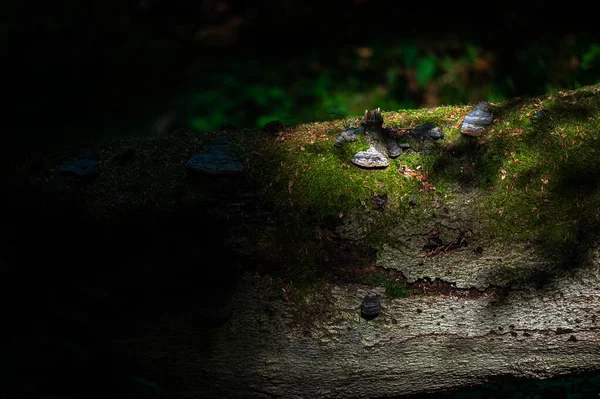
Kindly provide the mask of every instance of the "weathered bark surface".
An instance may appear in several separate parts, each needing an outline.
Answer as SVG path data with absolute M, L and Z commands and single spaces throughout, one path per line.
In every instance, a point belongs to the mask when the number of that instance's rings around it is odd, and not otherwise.
M 396 238 L 396 245 L 387 245 L 378 253 L 378 266 L 400 270 L 410 282 L 424 278 L 445 280 L 461 288 L 478 288 L 482 292 L 474 299 L 457 295 L 421 296 L 392 299 L 382 292 L 382 314 L 368 322 L 360 317 L 360 304 L 370 287 L 358 284 L 330 285 L 305 304 L 291 301 L 262 278 L 247 277 L 233 294 L 233 316 L 221 328 L 196 329 L 190 312 L 172 315 L 148 330 L 147 338 L 139 350 L 145 353 L 146 366 L 158 374 L 167 397 L 240 398 L 258 397 L 311 398 L 372 398 L 437 391 L 483 383 L 496 376 L 544 378 L 570 373 L 597 370 L 600 363 L 600 258 L 598 250 L 591 251 L 584 262 L 569 270 L 561 270 L 566 266 L 535 246 L 517 242 L 509 247 L 491 242 L 478 221 L 461 213 L 464 203 L 446 204 L 446 210 L 416 223 L 405 220 L 389 233 Z M 437 228 L 448 243 L 458 231 L 468 232 L 469 246 L 424 259 L 420 254 L 432 228 Z M 348 216 L 336 232 L 345 239 L 359 239 L 375 215 Z M 485 252 L 474 254 L 473 248 L 485 243 Z M 186 391 L 172 392 L 169 387 L 186 386 Z M 541 270 L 546 277 L 541 284 L 536 277 Z M 492 285 L 503 289 L 484 290 Z
M 540 378 L 595 369 L 600 362 L 600 334 L 597 321 L 600 305 L 597 280 L 578 284 L 577 291 L 533 290 L 510 291 L 504 298 L 490 297 L 467 299 L 446 296 L 398 299 L 382 298 L 383 313 L 370 322 L 360 318 L 360 302 L 367 291 L 365 286 L 332 287 L 328 314 L 307 325 L 305 318 L 311 319 L 310 306 L 299 322 L 295 309 L 275 293 L 267 293 L 257 282 L 247 281 L 234 298 L 232 318 L 222 327 L 206 332 L 193 330 L 191 314 L 180 314 L 166 320 L 151 333 L 145 348 L 149 367 L 159 371 L 167 397 L 207 397 L 371 398 L 431 391 L 482 383 L 495 376 L 508 375 Z M 187 387 L 186 392 L 169 392 L 169 385 Z
M 437 279 L 453 284 L 458 288 L 475 288 L 482 290 L 492 286 L 516 289 L 549 284 L 562 284 L 564 290 L 578 292 L 579 287 L 571 287 L 570 280 L 593 281 L 598 278 L 598 271 L 588 266 L 594 256 L 587 247 L 588 253 L 581 253 L 579 259 L 565 259 L 563 255 L 546 246 L 541 246 L 528 240 L 514 240 L 507 243 L 506 238 L 497 241 L 490 232 L 491 222 L 477 215 L 473 210 L 477 201 L 477 193 L 469 193 L 451 202 L 440 203 L 436 212 L 430 215 L 413 217 L 409 215 L 391 227 L 385 227 L 391 244 L 385 244 L 378 252 L 378 266 L 401 271 L 409 283 L 422 279 Z M 378 212 L 349 214 L 337 231 L 341 238 L 357 241 L 364 239 L 377 223 Z M 429 251 L 423 248 L 431 242 L 432 232 L 439 240 L 439 251 Z

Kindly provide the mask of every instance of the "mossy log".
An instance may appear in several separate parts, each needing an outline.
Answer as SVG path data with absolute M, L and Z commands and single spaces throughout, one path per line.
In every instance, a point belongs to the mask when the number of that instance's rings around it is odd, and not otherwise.
M 101 274 L 106 274 L 103 290 L 113 289 L 113 282 L 131 275 L 130 288 L 137 286 L 147 300 L 141 308 L 154 313 L 134 326 L 139 338 L 127 349 L 141 377 L 167 398 L 374 398 L 443 391 L 488 382 L 497 377 L 546 378 L 600 369 L 600 253 L 598 237 L 600 193 L 588 184 L 597 181 L 598 157 L 585 155 L 599 147 L 593 132 L 598 126 L 598 86 L 593 86 L 561 96 L 522 100 L 497 106 L 494 124 L 481 138 L 461 137 L 458 123 L 471 107 L 455 107 L 384 114 L 392 124 L 433 122 L 446 125 L 448 141 L 426 155 L 416 152 L 395 158 L 386 170 L 360 170 L 349 165 L 349 156 L 369 143 L 357 141 L 341 151 L 332 145 L 346 124 L 345 120 L 287 128 L 276 137 L 253 129 L 230 133 L 246 172 L 240 176 L 198 176 L 186 169 L 186 161 L 220 136 L 191 134 L 98 144 L 101 174 L 94 182 L 81 182 L 57 175 L 54 165 L 65 160 L 64 154 L 44 155 L 26 162 L 13 192 L 22 210 L 40 209 L 54 215 L 53 222 L 68 219 L 89 249 L 90 237 L 104 237 Z M 556 139 L 556 131 L 587 144 L 572 149 L 590 172 L 575 195 L 568 188 L 573 180 L 547 161 L 568 164 L 564 136 L 553 153 L 553 141 L 543 145 L 549 152 L 536 159 L 537 142 Z M 366 284 L 358 276 L 367 270 L 390 275 L 413 291 L 403 298 L 382 287 Z M 31 231 L 15 212 L 9 232 L 21 231 L 20 239 L 50 239 L 48 222 Z M 381 297 L 381 313 L 370 321 L 361 317 L 361 301 L 374 289 Z M 555 119 L 535 127 L 523 116 L 544 103 Z M 585 104 L 587 119 L 578 107 L 575 114 L 583 122 L 571 130 L 558 123 L 573 121 L 566 104 Z M 155 263 L 155 285 L 138 283 L 148 271 L 135 264 Z M 386 193 L 386 209 L 370 206 L 370 197 Z M 134 148 L 135 156 L 124 164 L 117 155 Z M 64 256 L 53 246 L 46 259 Z M 178 305 L 164 305 L 177 295 Z M 160 294 L 169 283 L 174 292 Z M 529 156 L 532 168 L 522 170 Z M 511 134 L 501 133 L 511 123 Z M 35 203 L 23 204 L 25 196 Z

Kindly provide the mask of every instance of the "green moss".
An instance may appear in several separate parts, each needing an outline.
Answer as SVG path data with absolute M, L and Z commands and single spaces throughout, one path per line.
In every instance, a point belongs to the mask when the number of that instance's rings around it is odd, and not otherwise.
M 312 140 L 307 143 L 296 143 L 266 148 L 260 162 L 266 162 L 255 175 L 261 185 L 266 198 L 279 209 L 309 214 L 319 219 L 338 217 L 361 206 L 369 206 L 374 196 L 387 194 L 389 199 L 388 208 L 395 212 L 401 212 L 408 209 L 407 200 L 410 194 L 417 194 L 423 185 L 417 177 L 404 173 L 401 166 L 405 166 L 419 173 L 431 167 L 435 159 L 419 153 L 406 154 L 390 161 L 390 166 L 384 170 L 368 170 L 359 168 L 352 164 L 351 160 L 355 153 L 369 148 L 365 138 L 361 136 L 355 143 L 347 143 L 340 149 L 333 147 L 333 141 L 340 130 L 326 131 L 326 140 Z
M 447 135 L 429 154 L 423 154 L 412 151 L 390 160 L 390 166 L 383 170 L 365 170 L 352 165 L 350 161 L 355 152 L 368 148 L 364 136 L 353 143 L 345 143 L 341 150 L 332 145 L 339 132 L 350 125 L 351 117 L 335 122 L 300 125 L 283 134 L 284 141 L 262 142 L 253 175 L 262 187 L 266 200 L 279 210 L 293 214 L 309 215 L 318 220 L 341 216 L 350 211 L 369 207 L 373 196 L 387 194 L 386 215 L 391 219 L 402 217 L 408 208 L 408 198 L 418 197 L 424 207 L 432 198 L 451 198 L 459 190 L 480 190 L 482 195 L 480 212 L 495 222 L 493 228 L 499 236 L 538 236 L 555 221 L 560 221 L 559 226 L 570 226 L 566 219 L 572 216 L 572 211 L 566 211 L 566 203 L 576 199 L 567 192 L 577 179 L 572 178 L 584 171 L 597 171 L 596 151 L 600 149 L 594 133 L 598 126 L 596 115 L 599 109 L 596 85 L 573 92 L 535 98 L 515 99 L 493 104 L 494 122 L 484 137 L 478 140 L 460 135 L 460 120 L 473 108 L 453 106 L 383 113 L 386 127 L 413 127 L 426 122 L 438 123 Z M 549 110 L 548 116 L 535 124 L 529 117 L 542 106 Z M 597 193 L 576 200 L 593 206 L 598 203 Z M 588 176 L 590 183 L 580 182 L 590 191 L 595 177 Z M 554 227 L 552 236 L 560 236 L 561 230 Z
M 485 166 L 485 173 L 489 176 L 486 195 L 483 199 L 487 215 L 493 215 L 490 225 L 499 236 L 542 239 L 550 244 L 570 245 L 573 238 L 577 236 L 578 226 L 585 225 L 597 230 L 599 223 L 600 192 L 597 187 L 600 180 L 600 161 L 597 155 L 600 148 L 597 131 L 600 127 L 600 99 L 596 93 L 599 89 L 597 85 L 584 90 L 558 94 L 520 102 L 500 114 L 501 119 L 491 133 L 488 144 L 489 149 L 482 160 L 492 160 Z M 543 107 L 548 111 L 539 122 L 533 123 L 528 116 Z
M 391 298 L 402 298 L 407 297 L 412 293 L 406 286 L 393 276 L 379 272 L 366 272 L 361 274 L 359 278 L 362 283 L 370 285 L 373 287 L 384 287 L 387 295 Z

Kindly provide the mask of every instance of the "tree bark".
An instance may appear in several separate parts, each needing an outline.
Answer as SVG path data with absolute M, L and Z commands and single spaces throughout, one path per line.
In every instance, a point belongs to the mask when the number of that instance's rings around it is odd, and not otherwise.
M 479 221 L 465 218 L 461 211 L 465 205 L 458 202 L 444 206 L 447 211 L 414 224 L 407 221 L 391 231 L 398 246 L 387 245 L 378 251 L 377 266 L 401 271 L 409 282 L 436 280 L 451 287 L 450 291 L 437 295 L 421 295 L 392 299 L 379 287 L 383 311 L 375 319 L 367 321 L 360 316 L 361 301 L 372 288 L 361 284 L 331 284 L 299 301 L 287 299 L 286 290 L 265 277 L 246 276 L 231 296 L 232 316 L 222 326 L 202 329 L 195 328 L 193 312 L 173 314 L 148 330 L 146 339 L 138 349 L 145 354 L 145 365 L 161 380 L 166 397 L 241 398 L 375 398 L 441 391 L 484 383 L 498 377 L 546 378 L 572 373 L 597 370 L 600 363 L 600 267 L 598 247 L 586 253 L 587 259 L 569 270 L 550 254 L 544 254 L 529 243 L 516 242 L 511 246 L 495 244 Z M 470 244 L 432 257 L 422 256 L 422 249 L 433 228 L 448 242 L 461 231 Z M 365 227 L 377 217 L 372 214 L 348 215 L 335 232 L 344 240 L 360 240 Z M 473 250 L 479 245 L 486 245 L 483 253 Z M 184 391 L 173 392 L 176 386 L 186 386 Z M 461 201 L 473 201 L 473 196 L 465 195 Z
M 511 290 L 503 299 L 492 296 L 470 299 L 448 296 L 438 296 L 396 299 L 383 298 L 381 315 L 370 322 L 360 318 L 360 304 L 368 289 L 364 285 L 330 286 L 327 317 L 318 317 L 313 322 L 300 321 L 292 305 L 250 278 L 240 288 L 233 300 L 233 316 L 223 327 L 201 332 L 193 329 L 191 313 L 173 314 L 153 329 L 141 349 L 146 353 L 147 366 L 159 374 L 167 397 L 240 398 L 256 397 L 315 398 L 372 398 L 438 391 L 484 383 L 497 376 L 544 378 L 570 373 L 596 370 L 600 361 L 600 337 L 597 321 L 599 305 L 598 280 L 586 283 L 573 281 L 563 287 L 568 291 L 540 290 Z M 172 392 L 169 387 L 186 386 L 185 391 Z M 311 319 L 310 308 L 301 318 Z

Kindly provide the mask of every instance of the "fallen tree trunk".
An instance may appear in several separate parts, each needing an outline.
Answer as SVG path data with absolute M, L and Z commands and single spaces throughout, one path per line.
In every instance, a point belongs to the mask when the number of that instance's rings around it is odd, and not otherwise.
M 593 246 L 577 257 L 564 260 L 560 253 L 515 239 L 510 246 L 493 241 L 481 226 L 481 221 L 464 218 L 465 201 L 474 201 L 473 195 L 468 194 L 445 204 L 443 215 L 433 215 L 414 225 L 408 220 L 389 230 L 398 246 L 384 245 L 378 252 L 373 267 L 397 271 L 406 284 L 421 287 L 420 292 L 403 299 L 390 297 L 383 288 L 353 283 L 330 283 L 299 299 L 290 299 L 286 291 L 294 288 L 265 277 L 246 275 L 231 298 L 232 316 L 222 326 L 198 330 L 193 327 L 199 312 L 173 314 L 151 328 L 146 342 L 138 349 L 147 355 L 148 366 L 162 382 L 166 393 L 171 392 L 169 380 L 176 386 L 182 386 L 181 376 L 186 375 L 185 390 L 177 393 L 177 397 L 287 397 L 333 398 L 374 398 L 442 391 L 481 384 L 503 377 L 541 379 L 596 370 L 600 360 L 600 267 L 598 246 Z M 361 216 L 347 215 L 334 232 L 341 242 L 360 242 L 366 228 L 376 215 L 368 213 Z M 456 245 L 452 251 L 424 254 L 422 250 L 430 240 L 432 230 L 448 244 L 461 230 L 465 245 Z M 366 295 L 373 292 L 381 296 L 381 313 L 371 321 L 361 317 L 361 305 Z M 357 261 L 352 267 L 367 267 Z
M 436 126 L 436 143 L 396 143 L 398 150 L 386 169 L 363 170 L 350 165 L 351 154 L 370 145 L 358 136 L 349 151 L 333 147 L 344 122 L 303 125 L 288 130 L 231 132 L 209 148 L 214 137 L 187 135 L 100 144 L 95 152 L 56 168 L 66 157 L 62 154 L 27 161 L 16 189 L 5 235 L 14 243 L 11 267 L 55 279 L 54 297 L 66 287 L 95 286 L 86 295 L 100 297 L 99 291 L 111 291 L 114 298 L 146 298 L 129 314 L 118 303 L 106 312 L 111 316 L 151 312 L 135 321 L 136 340 L 127 347 L 128 359 L 135 363 L 134 378 L 168 398 L 375 398 L 442 391 L 484 383 L 499 377 L 546 378 L 600 369 L 600 263 L 598 193 L 591 184 L 600 180 L 593 172 L 584 182 L 552 170 L 576 161 L 564 156 L 566 145 L 560 141 L 551 164 L 541 162 L 524 171 L 521 159 L 534 156 L 519 135 L 527 128 L 532 136 L 555 140 L 557 130 L 587 143 L 573 149 L 587 171 L 598 169 L 595 137 L 556 125 L 562 116 L 556 110 L 552 126 L 519 128 L 508 135 L 490 130 L 488 138 L 462 137 L 454 120 L 468 109 L 448 107 L 437 111 L 422 111 L 422 116 L 449 128 L 446 138 Z M 60 252 L 61 239 L 93 255 L 84 267 L 97 273 L 71 281 L 82 268 L 80 259 Z M 600 108 L 596 88 L 592 87 L 565 99 Z M 361 307 L 368 294 L 381 300 L 370 307 L 375 318 L 362 318 Z M 64 263 L 56 271 L 34 266 L 54 258 Z M 367 282 L 359 276 L 368 271 L 389 282 Z M 495 111 L 502 115 L 526 112 L 508 105 Z M 227 148 L 232 143 L 239 145 L 242 160 L 236 160 Z M 60 224 L 68 234 L 53 238 L 54 226 Z M 29 239 L 39 243 L 38 255 L 29 251 Z M 400 127 L 386 127 L 388 142 Z M 395 291 L 399 284 L 411 292 L 404 296 Z M 316 274 L 305 263 L 320 266 Z M 39 287 L 51 285 L 40 277 Z
M 202 332 L 193 328 L 193 314 L 187 313 L 173 314 L 155 327 L 141 350 L 148 355 L 149 368 L 161 375 L 166 394 L 170 392 L 170 380 L 177 386 L 185 379 L 185 390 L 175 397 L 256 397 L 371 398 L 438 391 L 484 383 L 501 376 L 544 378 L 597 369 L 600 359 L 600 332 L 598 326 L 600 303 L 598 261 L 594 270 L 573 277 L 551 288 L 508 290 L 466 299 L 462 294 L 390 299 L 383 294 L 382 313 L 373 320 L 368 321 L 360 317 L 360 305 L 369 288 L 362 285 L 332 285 L 298 311 L 298 304 L 287 301 L 259 278 L 247 278 L 233 297 L 233 313 L 230 320 L 221 327 Z

